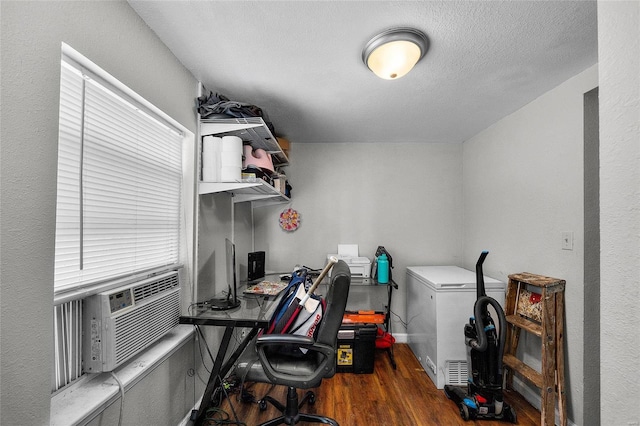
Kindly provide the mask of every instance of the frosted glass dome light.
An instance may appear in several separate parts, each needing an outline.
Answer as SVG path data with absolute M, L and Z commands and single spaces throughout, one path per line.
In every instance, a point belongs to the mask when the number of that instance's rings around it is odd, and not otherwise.
M 420 31 L 409 28 L 397 28 L 388 30 L 376 36 L 367 43 L 362 53 L 362 58 L 367 67 L 379 77 L 384 79 L 391 80 L 397 79 L 407 74 L 426 53 L 428 46 L 428 41 L 426 35 Z

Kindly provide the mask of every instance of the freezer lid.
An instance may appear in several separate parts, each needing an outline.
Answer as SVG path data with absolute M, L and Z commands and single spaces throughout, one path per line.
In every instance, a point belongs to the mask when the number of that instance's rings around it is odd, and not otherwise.
M 456 266 L 411 266 L 407 268 L 407 274 L 436 289 L 476 289 L 476 277 L 475 272 Z M 484 278 L 486 290 L 495 289 L 505 289 L 505 283 L 485 275 Z

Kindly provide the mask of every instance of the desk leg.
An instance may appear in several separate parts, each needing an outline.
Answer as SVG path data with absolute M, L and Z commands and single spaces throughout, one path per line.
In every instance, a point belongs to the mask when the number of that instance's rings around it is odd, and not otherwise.
M 227 326 L 215 360 L 213 368 L 198 411 L 196 425 L 202 425 L 205 419 L 206 411 L 211 405 L 211 397 L 216 387 L 220 385 L 220 378 L 224 377 L 235 363 L 246 347 L 253 338 L 258 333 L 259 329 L 253 327 L 247 334 L 247 335 L 224 365 L 222 363 L 228 349 L 234 326 Z
M 196 420 L 196 425 L 200 425 L 204 422 L 207 409 L 211 406 L 211 398 L 214 390 L 220 383 L 220 373 L 223 360 L 228 348 L 232 335 L 234 327 L 228 325 L 225 329 L 224 335 L 217 354 L 200 406 L 198 412 Z
M 386 307 L 385 324 L 385 328 L 388 333 L 392 335 L 391 326 L 391 310 L 392 294 L 394 282 L 390 282 L 388 285 L 388 304 Z M 391 364 L 395 371 L 397 367 L 393 350 L 393 344 L 387 350 Z
M 386 353 L 387 351 L 392 366 L 395 371 L 397 369 L 397 365 L 395 359 L 393 347 L 394 349 L 394 347 L 393 343 L 389 348 L 386 349 Z M 390 322 L 387 322 L 386 327 L 385 326 L 386 330 L 389 334 L 393 334 L 391 332 L 390 326 Z
M 240 342 L 237 348 L 222 367 L 221 371 L 221 375 L 224 376 L 228 373 L 240 356 L 244 351 L 246 347 L 253 338 L 258 333 L 259 329 L 253 327 L 247 334 L 245 338 Z

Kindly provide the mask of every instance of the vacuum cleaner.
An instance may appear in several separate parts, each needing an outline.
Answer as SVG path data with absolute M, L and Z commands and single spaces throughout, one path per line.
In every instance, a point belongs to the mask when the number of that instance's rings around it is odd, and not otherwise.
M 502 358 L 506 335 L 506 319 L 503 309 L 496 300 L 486 295 L 482 265 L 489 251 L 482 251 L 476 265 L 476 287 L 477 297 L 474 307 L 473 315 L 464 327 L 465 343 L 467 347 L 468 383 L 466 394 L 464 388 L 448 385 L 444 388 L 446 396 L 458 405 L 461 417 L 465 420 L 500 420 L 513 423 L 517 423 L 516 411 L 503 401 L 503 391 Z M 489 304 L 493 307 L 497 316 L 498 331 L 488 309 Z

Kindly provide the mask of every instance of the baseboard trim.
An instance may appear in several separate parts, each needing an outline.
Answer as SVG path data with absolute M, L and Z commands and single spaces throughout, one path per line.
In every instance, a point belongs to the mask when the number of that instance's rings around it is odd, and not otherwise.
M 406 333 L 392 333 L 394 338 L 396 339 L 396 343 L 408 343 L 408 334 Z

